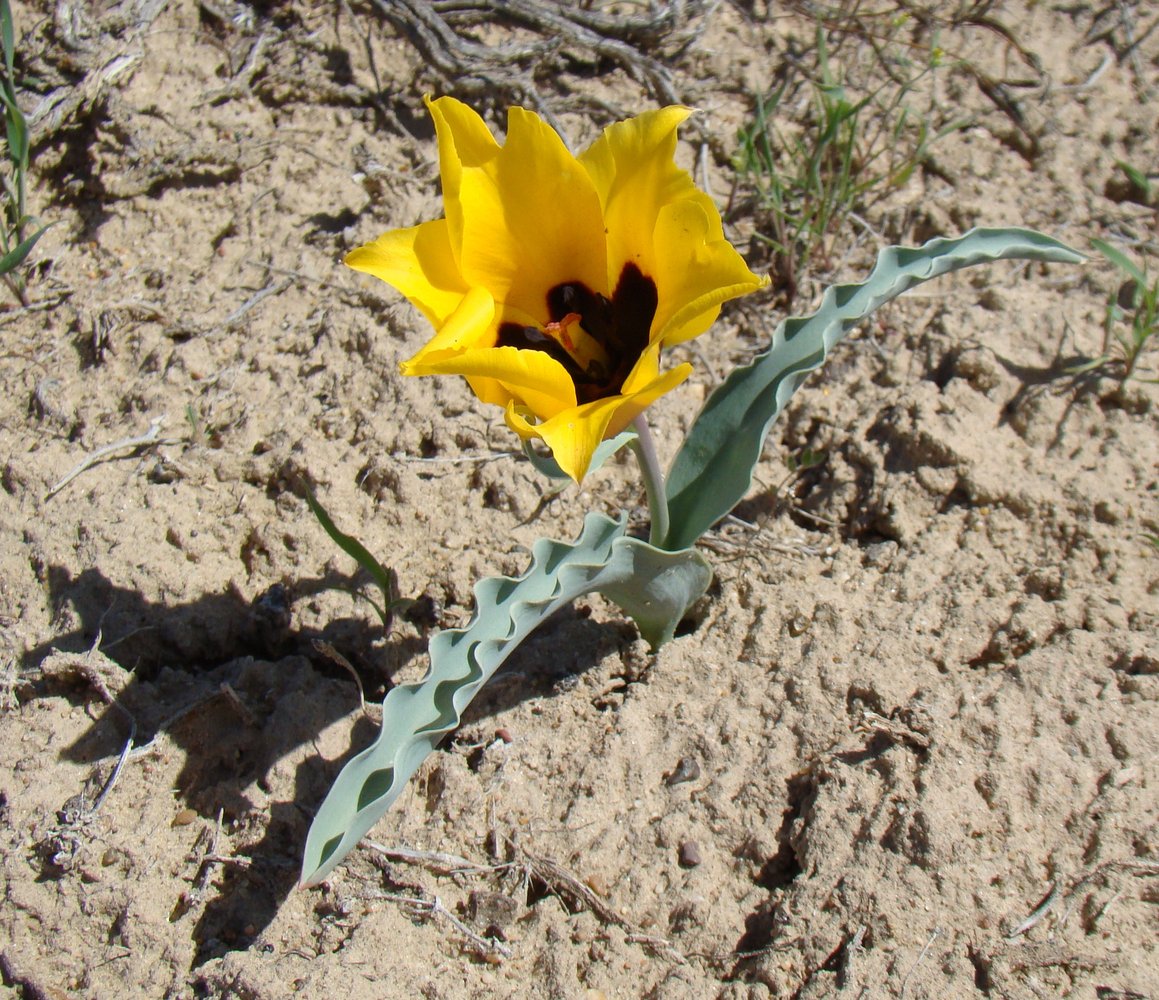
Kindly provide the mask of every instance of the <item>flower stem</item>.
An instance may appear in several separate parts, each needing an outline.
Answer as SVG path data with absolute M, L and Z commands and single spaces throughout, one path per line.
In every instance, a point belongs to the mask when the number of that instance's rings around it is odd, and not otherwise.
M 630 444 L 636 455 L 642 472 L 651 518 L 649 541 L 651 545 L 660 545 L 668 533 L 669 523 L 669 516 L 663 476 L 649 426 L 643 414 L 639 414 L 632 423 L 637 432 L 637 438 Z

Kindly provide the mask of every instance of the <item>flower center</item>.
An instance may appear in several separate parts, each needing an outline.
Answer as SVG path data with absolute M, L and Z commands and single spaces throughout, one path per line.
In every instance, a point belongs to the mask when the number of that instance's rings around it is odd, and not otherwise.
M 626 378 L 649 343 L 650 331 L 658 300 L 654 281 L 642 274 L 637 265 L 629 263 L 623 268 L 611 299 L 593 291 L 581 282 L 565 282 L 550 288 L 545 299 L 550 322 L 542 329 L 513 323 L 500 324 L 497 345 L 543 351 L 563 365 L 573 380 L 578 403 L 582 404 L 619 394 Z
M 606 352 L 600 343 L 583 329 L 581 315 L 577 312 L 569 312 L 558 321 L 549 322 L 543 332 L 562 347 L 579 368 L 594 378 L 605 377 L 608 370 L 609 360 Z

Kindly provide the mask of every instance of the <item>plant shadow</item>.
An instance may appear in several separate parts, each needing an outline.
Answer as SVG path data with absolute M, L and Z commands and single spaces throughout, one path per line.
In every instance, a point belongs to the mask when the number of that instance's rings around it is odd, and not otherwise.
M 385 635 L 379 623 L 355 618 L 337 620 L 321 630 L 294 627 L 293 602 L 331 588 L 350 589 L 359 579 L 335 574 L 274 586 L 251 601 L 233 590 L 178 604 L 148 601 L 140 592 L 118 586 L 94 568 L 73 577 L 66 568 L 51 566 L 46 574 L 54 607 L 69 611 L 75 627 L 25 654 L 26 699 L 56 694 L 79 704 L 108 702 L 81 736 L 60 751 L 60 758 L 107 773 L 130 739 L 139 749 L 161 733 L 184 754 L 174 785 L 179 801 L 229 838 L 232 854 L 221 856 L 207 843 L 191 886 L 175 904 L 170 920 L 180 921 L 196 912 L 194 968 L 213 958 L 257 944 L 297 882 L 302 848 L 312 817 L 342 765 L 375 737 L 377 729 L 367 714 L 357 719 L 350 733 L 351 749 L 338 761 L 304 752 L 328 726 L 358 710 L 358 697 L 348 673 L 315 647 L 316 638 L 332 644 L 352 663 L 368 699 L 383 696 L 395 672 L 425 654 L 426 635 Z M 568 691 L 583 672 L 632 640 L 630 627 L 596 622 L 570 607 L 554 615 L 519 649 L 471 707 L 465 725 L 505 711 L 526 700 Z M 63 659 L 100 668 L 102 689 L 85 669 L 47 669 Z

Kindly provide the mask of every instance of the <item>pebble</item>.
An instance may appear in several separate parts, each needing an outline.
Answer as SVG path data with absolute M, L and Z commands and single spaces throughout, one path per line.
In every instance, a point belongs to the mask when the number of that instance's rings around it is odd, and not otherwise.
M 787 626 L 789 633 L 792 637 L 798 637 L 807 632 L 811 623 L 809 619 L 803 615 L 798 614 L 789 619 Z
M 607 880 L 601 875 L 597 873 L 593 873 L 584 880 L 586 885 L 594 892 L 601 897 L 607 897 L 609 890 Z
M 684 782 L 693 781 L 699 778 L 701 774 L 701 769 L 695 758 L 688 756 L 683 756 L 678 762 L 674 770 L 664 777 L 665 784 L 671 787 Z
M 689 868 L 699 866 L 702 862 L 702 856 L 699 846 L 696 841 L 689 840 L 681 843 L 679 847 L 678 856 L 679 863 L 682 867 Z
M 175 827 L 186 826 L 192 824 L 196 820 L 198 815 L 196 811 L 188 807 L 177 812 L 174 816 L 171 822 L 171 826 Z

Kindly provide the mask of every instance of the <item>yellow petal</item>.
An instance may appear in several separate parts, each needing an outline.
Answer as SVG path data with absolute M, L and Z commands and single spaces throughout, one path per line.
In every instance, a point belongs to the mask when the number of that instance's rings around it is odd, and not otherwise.
M 491 346 L 494 340 L 494 322 L 495 304 L 487 290 L 475 288 L 469 291 L 463 298 L 459 307 L 432 339 L 413 357 L 399 366 L 404 375 L 432 374 L 435 366 L 448 366 L 455 357 L 468 350 Z M 496 379 L 483 376 L 469 375 L 466 380 L 475 394 L 482 402 L 505 406 L 513 397 Z
M 580 158 L 599 194 L 607 232 L 609 284 L 613 289 L 625 264 L 634 262 L 644 275 L 652 276 L 657 257 L 667 252 L 667 248 L 654 241 L 654 231 L 661 207 L 696 191 L 691 177 L 674 163 L 678 127 L 692 112 L 687 107 L 671 106 L 610 125 L 602 135 Z
M 500 147 L 479 115 L 468 106 L 450 97 L 442 97 L 433 101 L 427 96 L 425 102 L 435 124 L 438 143 L 441 181 L 445 214 L 449 230 L 450 245 L 457 267 L 460 257 L 464 217 L 460 192 L 463 169 L 478 169 L 498 155 Z
M 448 227 L 445 218 L 410 228 L 388 232 L 373 242 L 355 249 L 346 256 L 345 263 L 353 269 L 373 275 L 396 288 L 437 327 L 442 325 L 459 304 L 467 290 L 451 250 Z
M 506 419 L 509 427 L 525 440 L 535 437 L 544 439 L 560 468 L 576 482 L 581 482 L 589 467 L 594 453 L 601 442 L 625 429 L 646 407 L 688 377 L 692 370 L 691 365 L 683 364 L 645 383 L 632 393 L 610 397 L 568 409 L 540 423 L 532 423 L 511 404 L 507 406 Z
M 645 390 L 660 377 L 659 366 L 660 344 L 656 344 L 648 346 L 634 365 L 625 379 L 621 389 L 621 394 L 630 395 Z
M 428 356 L 425 350 L 404 365 L 404 373 L 410 375 L 461 375 L 472 381 L 476 379 L 494 380 L 486 384 L 497 394 L 503 393 L 503 404 L 514 402 L 526 407 L 541 419 L 547 419 L 566 409 L 576 407 L 574 384 L 562 365 L 542 352 L 501 347 L 469 350 L 461 352 L 442 352 Z M 500 398 L 489 398 L 484 402 L 500 402 Z
M 651 274 L 656 283 L 659 303 L 652 327 L 652 339 L 670 346 L 703 333 L 716 318 L 724 301 L 758 290 L 768 284 L 768 277 L 761 278 L 751 272 L 738 252 L 720 234 L 720 219 L 715 207 L 705 194 L 697 193 L 665 207 L 660 211 L 655 230 L 656 244 L 667 252 L 658 256 L 656 270 Z
M 658 306 L 652 327 L 652 340 L 672 344 L 695 337 L 710 326 L 724 301 L 758 289 L 768 282 L 752 274 L 740 256 L 724 238 L 719 213 L 709 197 L 695 187 L 691 176 L 674 163 L 678 127 L 692 112 L 685 107 L 668 107 L 610 126 L 596 143 L 580 157 L 599 191 L 606 219 L 610 278 L 613 287 L 624 264 L 633 263 L 657 285 Z
M 549 319 L 545 297 L 552 287 L 567 282 L 582 282 L 596 290 L 606 290 L 607 272 L 604 233 L 598 198 L 590 178 L 551 128 L 526 109 L 514 108 L 509 111 L 507 140 L 500 153 L 478 168 L 462 168 L 457 195 L 462 214 L 459 260 L 465 281 L 488 288 L 497 301 L 511 306 L 545 323 Z
M 567 410 L 553 418 L 533 425 L 512 406 L 507 406 L 506 417 L 509 427 L 525 440 L 535 436 L 543 439 L 563 472 L 577 482 L 581 481 L 589 468 L 593 454 L 603 439 L 620 397 L 612 397 Z
M 687 362 L 678 365 L 628 394 L 623 395 L 621 404 L 616 410 L 606 429 L 605 436 L 610 437 L 620 433 L 641 413 L 657 399 L 671 391 L 683 382 L 692 374 L 693 366 Z
M 402 363 L 403 373 L 409 375 L 426 373 L 410 370 L 413 366 L 426 364 L 469 349 L 492 345 L 494 341 L 494 331 L 495 301 L 485 289 L 473 288 L 462 295 L 455 311 L 446 320 L 432 339 L 410 360 Z
M 439 139 L 440 167 L 458 164 L 469 169 L 482 166 L 498 155 L 501 148 L 478 113 L 467 105 L 451 97 L 444 96 L 433 100 L 428 97 L 424 100 L 435 122 Z

